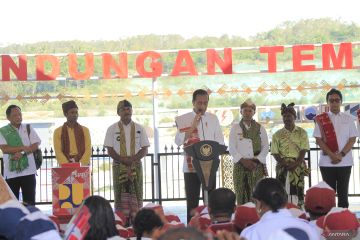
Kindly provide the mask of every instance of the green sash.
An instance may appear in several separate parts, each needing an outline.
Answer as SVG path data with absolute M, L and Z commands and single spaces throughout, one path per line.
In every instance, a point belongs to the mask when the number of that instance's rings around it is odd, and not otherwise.
M 5 139 L 8 145 L 12 147 L 24 146 L 17 130 L 9 124 L 9 125 L 0 128 L 0 132 Z M 14 154 L 9 154 L 9 168 L 10 172 L 17 171 L 15 172 L 20 172 L 27 168 L 29 166 L 28 161 L 27 155 L 23 155 L 19 160 L 12 160 Z

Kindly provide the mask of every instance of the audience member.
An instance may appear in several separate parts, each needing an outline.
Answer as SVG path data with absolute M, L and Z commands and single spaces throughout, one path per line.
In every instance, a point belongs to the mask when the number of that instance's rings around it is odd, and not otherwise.
M 322 216 L 327 214 L 331 209 L 332 208 L 336 206 L 336 196 L 335 190 L 330 187 L 326 182 L 323 181 L 313 186 L 306 191 L 305 200 L 305 210 L 309 213 L 310 217 L 310 220 L 314 220 Z
M 134 221 L 134 225 L 133 225 L 137 240 L 144 239 L 150 239 L 159 237 L 162 233 L 162 228 L 164 224 L 157 213 L 153 210 L 148 208 L 142 208 L 136 215 Z
M 109 202 L 105 198 L 98 196 L 91 196 L 85 199 L 84 203 L 89 209 L 91 214 L 91 218 L 89 219 L 90 229 L 86 235 L 85 240 L 99 240 L 106 239 L 113 236 L 118 235 L 118 232 L 115 225 L 115 219 L 113 211 L 111 206 Z
M 287 194 L 281 182 L 278 180 L 271 178 L 266 178 L 259 181 L 256 186 L 253 193 L 253 197 L 257 211 L 261 219 L 256 223 L 246 228 L 241 232 L 241 236 L 247 239 L 254 240 L 263 240 L 268 239 L 269 235 L 274 233 L 279 230 L 289 228 L 299 228 L 306 232 L 310 240 L 316 240 L 321 238 L 315 228 L 308 224 L 308 222 L 302 219 L 293 217 L 289 210 L 285 209 L 286 204 L 288 199 Z
M 347 239 L 358 239 L 358 230 L 360 225 L 358 220 L 355 214 L 348 210 L 349 209 L 333 207 L 326 215 L 321 217 L 316 220 L 317 224 L 323 231 L 323 235 L 326 239 L 333 235 L 330 233 L 334 232 L 338 234 L 342 234 Z
M 234 225 L 235 228 L 238 233 L 241 233 L 242 230 L 249 226 L 254 224 L 259 221 L 259 216 L 256 211 L 255 204 L 251 202 L 247 203 L 236 207 L 235 213 L 235 217 L 233 221 Z

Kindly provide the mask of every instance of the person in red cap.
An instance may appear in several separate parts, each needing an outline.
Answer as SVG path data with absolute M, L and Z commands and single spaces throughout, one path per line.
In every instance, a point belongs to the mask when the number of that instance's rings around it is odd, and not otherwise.
M 237 232 L 240 234 L 242 230 L 249 226 L 254 224 L 260 220 L 258 219 L 260 219 L 255 207 L 255 203 L 249 202 L 242 205 L 238 206 L 237 207 L 235 213 L 235 217 L 233 221 L 234 224 Z
M 79 124 L 78 121 L 78 107 L 75 101 L 71 100 L 62 104 L 63 113 L 66 118 L 66 122 L 61 126 L 55 129 L 53 139 L 56 158 L 59 164 L 67 163 L 72 162 L 79 162 L 85 165 L 89 165 L 90 161 L 91 153 L 91 144 L 90 133 L 88 128 Z
M 231 190 L 226 188 L 219 188 L 212 191 L 209 197 L 209 204 L 208 208 L 209 214 L 211 218 L 212 224 L 207 229 L 215 235 L 218 230 L 222 230 L 235 231 L 234 226 L 231 220 L 232 215 L 234 212 L 236 207 L 235 203 L 236 199 L 235 193 Z
M 359 222 L 355 214 L 347 209 L 343 208 L 339 208 L 333 207 L 329 213 L 322 217 L 317 220 L 316 224 L 323 229 L 323 236 L 330 239 L 337 239 L 330 237 L 340 236 L 344 237 L 340 239 L 357 239 L 358 234 L 358 230 L 360 226 Z
M 310 220 L 314 220 L 318 218 L 327 214 L 336 204 L 336 199 L 335 192 L 326 182 L 322 181 L 308 189 L 306 192 L 305 199 L 305 210 L 309 213 L 310 217 Z
M 308 239 L 315 240 L 320 239 L 320 235 L 313 226 L 310 225 L 306 220 L 294 217 L 289 210 L 285 208 L 288 199 L 286 191 L 282 184 L 279 180 L 271 178 L 264 178 L 257 183 L 254 189 L 253 196 L 253 200 L 260 218 L 258 222 L 244 229 L 241 233 L 241 237 L 251 240 L 267 240 L 271 234 L 273 234 L 279 230 L 296 227 L 306 232 Z

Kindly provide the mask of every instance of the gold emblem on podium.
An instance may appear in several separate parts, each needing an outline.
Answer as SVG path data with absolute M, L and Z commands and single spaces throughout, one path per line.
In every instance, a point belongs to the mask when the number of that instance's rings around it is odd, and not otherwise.
M 205 144 L 201 146 L 200 151 L 201 155 L 206 157 L 211 155 L 212 153 L 212 149 L 211 145 L 207 144 Z

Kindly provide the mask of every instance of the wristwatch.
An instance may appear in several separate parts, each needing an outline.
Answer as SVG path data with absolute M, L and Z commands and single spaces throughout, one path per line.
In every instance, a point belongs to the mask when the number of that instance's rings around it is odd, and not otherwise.
M 342 151 L 339 153 L 343 156 L 341 157 L 345 157 L 345 155 L 346 155 L 344 151 Z

